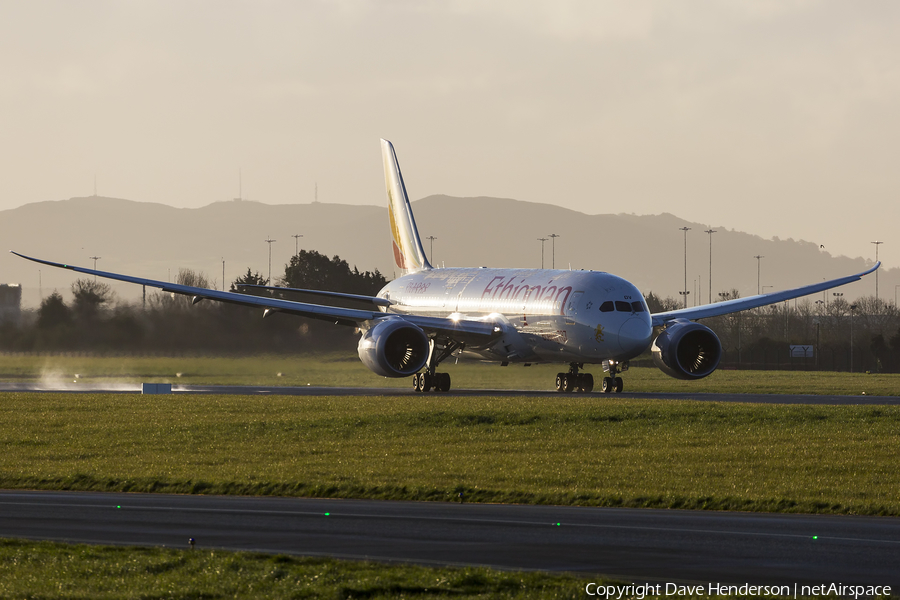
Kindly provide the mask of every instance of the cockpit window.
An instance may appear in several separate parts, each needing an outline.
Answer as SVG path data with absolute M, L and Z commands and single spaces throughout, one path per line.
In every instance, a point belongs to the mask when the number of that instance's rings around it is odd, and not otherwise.
M 644 306 L 642 302 L 638 301 L 633 301 L 631 304 L 634 312 L 644 312 Z
M 615 304 L 616 310 L 620 312 L 632 312 L 632 307 L 630 303 L 623 301 L 616 301 Z
M 614 305 L 612 301 L 606 301 L 601 304 L 599 308 L 600 312 L 610 312 L 614 311 Z

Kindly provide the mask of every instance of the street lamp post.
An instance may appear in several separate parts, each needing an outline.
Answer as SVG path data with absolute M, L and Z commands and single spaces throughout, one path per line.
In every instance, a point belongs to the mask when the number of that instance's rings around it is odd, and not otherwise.
M 547 240 L 549 238 L 537 238 L 541 243 L 541 269 L 544 269 L 544 244 Z
M 814 323 L 816 327 L 816 335 L 815 358 L 815 367 L 818 371 L 819 363 L 819 357 L 820 335 L 820 322 L 818 318 L 814 319 Z M 817 303 L 822 301 L 816 301 Z
M 95 271 L 97 268 L 97 261 L 103 257 L 95 256 L 88 257 L 93 260 L 93 267 Z M 95 274 L 95 282 L 97 278 Z
M 687 308 L 687 298 L 688 294 L 687 285 L 687 264 L 686 241 L 686 233 L 692 228 L 686 227 L 678 228 L 684 232 L 684 286 L 682 294 L 684 297 L 684 308 Z
M 876 306 L 877 308 L 879 297 L 879 289 L 878 285 L 879 281 L 878 276 L 878 271 L 876 270 L 875 276 L 876 290 Z M 879 246 L 885 242 L 881 241 L 872 241 L 871 243 L 876 246 L 876 264 L 878 261 L 878 254 Z
M 855 309 L 858 307 L 855 303 L 850 306 L 850 373 L 853 373 L 853 360 L 854 354 L 853 350 L 854 340 L 853 317 Z
M 552 239 L 552 268 L 555 269 L 555 239 L 560 236 L 556 234 L 549 234 L 548 237 Z
M 765 257 L 761 255 L 757 255 L 753 257 L 756 258 L 758 262 L 758 296 L 761 292 L 760 281 L 760 269 L 761 259 Z
M 705 230 L 705 233 L 709 234 L 709 290 L 708 303 L 712 303 L 712 283 L 711 279 L 712 273 L 712 235 L 718 231 L 711 229 L 711 226 L 709 230 Z
M 291 236 L 295 239 L 295 256 L 298 255 L 299 251 L 298 246 L 298 242 L 299 238 L 301 238 L 304 236 L 301 234 L 295 234 Z
M 436 236 L 431 235 L 426 238 L 430 241 L 430 261 L 434 266 L 433 251 L 433 241 L 438 238 L 434 237 Z
M 268 238 L 264 241 L 268 243 L 268 272 L 267 285 L 271 285 L 271 246 L 276 240 L 266 237 Z

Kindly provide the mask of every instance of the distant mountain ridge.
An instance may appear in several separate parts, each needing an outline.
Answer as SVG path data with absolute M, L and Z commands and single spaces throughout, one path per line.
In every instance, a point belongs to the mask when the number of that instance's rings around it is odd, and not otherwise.
M 86 266 L 98 255 L 97 268 L 166 281 L 182 267 L 202 271 L 221 288 L 224 259 L 226 285 L 248 269 L 268 274 L 268 237 L 272 238 L 272 278 L 281 275 L 295 247 L 313 249 L 330 256 L 337 254 L 361 270 L 379 270 L 389 278 L 394 277 L 386 207 L 318 203 L 273 205 L 241 200 L 217 202 L 200 208 L 177 208 L 162 204 L 103 197 L 81 197 L 67 200 L 39 202 L 0 212 L 0 235 L 7 248 L 42 258 Z M 551 268 L 555 235 L 555 267 L 609 271 L 629 279 L 645 292 L 676 297 L 684 285 L 684 234 L 679 228 L 688 226 L 687 245 L 689 303 L 708 301 L 709 243 L 708 226 L 683 220 L 673 215 L 585 214 L 552 205 L 489 197 L 460 198 L 435 194 L 412 203 L 418 227 L 429 258 L 433 239 L 434 263 L 439 266 L 541 267 L 541 238 L 548 238 L 544 245 L 544 266 Z M 757 259 L 760 254 L 760 285 L 767 289 L 782 289 L 861 271 L 872 262 L 860 258 L 834 257 L 811 242 L 771 239 L 713 226 L 713 295 L 735 288 L 744 296 L 757 293 Z M 5 253 L 0 264 L 0 283 L 22 283 L 24 306 L 36 306 L 40 287 L 44 297 L 55 289 L 66 293 L 73 278 L 70 272 L 39 266 Z M 880 297 L 891 301 L 900 276 L 897 268 L 880 272 Z M 849 297 L 875 294 L 874 276 L 840 290 Z M 140 287 L 116 284 L 115 289 L 123 298 L 139 298 Z

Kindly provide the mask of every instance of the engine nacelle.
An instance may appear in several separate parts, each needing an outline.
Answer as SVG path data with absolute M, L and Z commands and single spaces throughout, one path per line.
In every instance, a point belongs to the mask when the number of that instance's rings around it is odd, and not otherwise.
M 429 356 L 430 341 L 422 329 L 401 319 L 384 319 L 365 332 L 360 339 L 358 346 L 359 357 L 363 364 L 375 373 L 385 377 L 406 377 L 416 373 L 425 366 Z
M 722 349 L 719 339 L 711 329 L 696 322 L 680 321 L 668 326 L 654 341 L 651 349 L 654 362 L 658 368 L 668 375 L 678 379 L 689 380 L 699 379 L 710 375 L 717 367 L 722 355 Z

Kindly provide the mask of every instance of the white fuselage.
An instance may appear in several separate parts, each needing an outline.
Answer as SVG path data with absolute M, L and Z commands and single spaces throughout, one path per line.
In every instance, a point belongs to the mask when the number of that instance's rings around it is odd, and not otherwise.
M 392 313 L 496 321 L 503 334 L 484 347 L 467 346 L 466 350 L 493 360 L 516 362 L 563 362 L 598 363 L 607 359 L 621 361 L 635 357 L 647 349 L 652 341 L 651 317 L 640 291 L 628 281 L 605 272 L 527 269 L 447 268 L 426 270 L 403 276 L 389 283 L 377 294 L 393 303 L 385 312 Z

